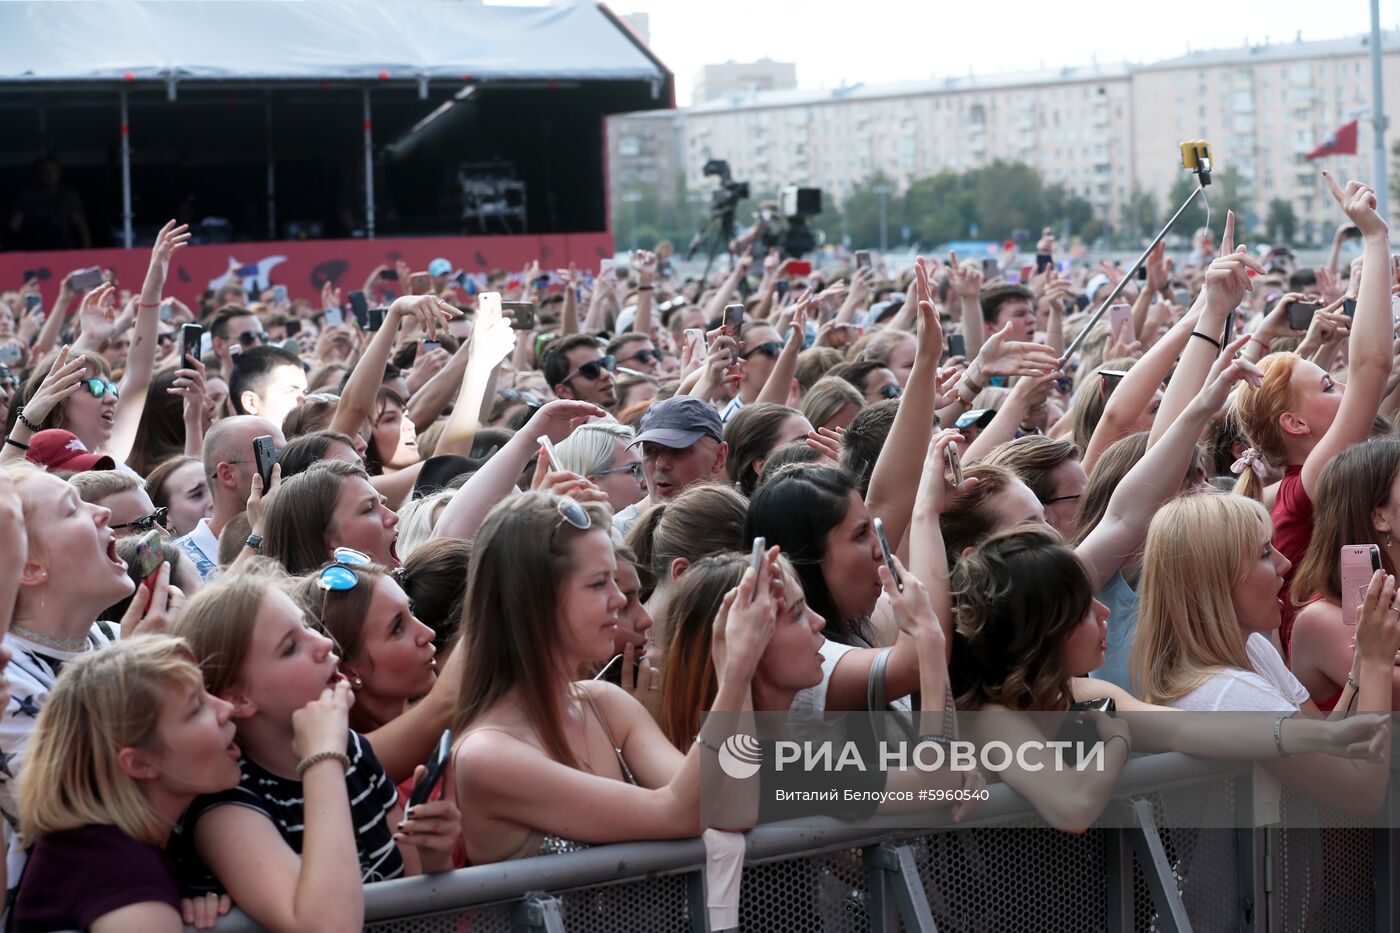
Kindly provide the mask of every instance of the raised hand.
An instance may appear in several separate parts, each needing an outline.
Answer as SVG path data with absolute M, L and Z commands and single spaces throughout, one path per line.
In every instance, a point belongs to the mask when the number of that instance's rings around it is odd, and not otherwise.
M 138 634 L 157 634 L 169 631 L 183 611 L 184 595 L 179 588 L 170 583 L 171 565 L 167 562 L 163 562 L 153 582 L 143 581 L 137 588 L 127 609 L 120 622 L 121 637 L 125 639 Z
M 1390 666 L 1396 658 L 1396 653 L 1400 648 L 1400 605 L 1396 604 L 1397 588 L 1396 577 L 1378 570 L 1373 576 L 1358 615 L 1355 635 L 1357 650 L 1363 660 L 1378 661 Z
M 946 429 L 934 434 L 930 441 L 916 497 L 916 507 L 938 515 L 942 514 L 952 496 L 971 490 L 977 483 L 976 478 L 965 478 L 962 487 L 956 487 L 950 480 L 945 468 L 946 450 L 950 444 L 964 442 L 963 436 L 956 429 Z
M 202 362 L 191 357 L 187 356 L 180 368 L 175 373 L 176 377 L 167 391 L 171 394 L 182 397 L 184 401 L 183 407 L 184 419 L 187 426 L 192 423 L 202 423 L 206 401 L 206 368 Z
M 987 337 L 974 364 L 985 375 L 998 376 L 1047 375 L 1059 369 L 1059 360 L 1053 348 L 1043 344 L 1010 340 L 1009 335 L 1014 325 L 1009 322 L 1005 327 Z
M 52 368 L 23 409 L 27 420 L 40 425 L 61 401 L 76 392 L 88 376 L 88 361 L 81 353 L 70 358 L 70 347 L 64 346 L 60 350 Z
M 960 297 L 977 299 L 983 284 L 983 273 L 980 265 L 974 261 L 959 262 L 956 252 L 950 250 L 948 272 L 950 285 Z
M 495 303 L 488 303 L 479 309 L 476 319 L 469 348 L 469 362 L 476 362 L 489 367 L 494 367 L 515 349 L 516 334 Z
M 761 562 L 756 575 L 752 567 L 747 568 L 738 586 L 727 593 L 714 622 L 712 640 L 712 658 L 721 678 L 738 677 L 746 680 L 751 677 L 776 628 L 779 605 L 773 594 L 773 580 L 781 580 L 781 571 L 776 562 L 780 549 L 776 546 L 769 549 Z
M 548 435 L 556 443 L 563 440 L 577 427 L 586 422 L 590 418 L 608 418 L 608 412 L 597 406 L 587 402 L 576 400 L 555 399 L 547 403 L 536 412 L 522 430 L 537 439 L 542 436 Z
M 163 276 L 167 272 L 170 261 L 174 253 L 188 245 L 192 235 L 187 224 L 176 225 L 176 221 L 172 219 L 163 226 L 157 236 L 152 248 L 151 265 L 159 268 Z
M 1360 230 L 1364 237 L 1379 236 L 1385 235 L 1388 231 L 1387 223 L 1378 213 L 1378 203 L 1373 189 L 1357 181 L 1350 181 L 1344 192 L 1329 172 L 1323 171 L 1323 176 L 1333 197 L 1349 218 Z
M 436 338 L 439 326 L 463 315 L 456 307 L 434 295 L 426 295 L 418 296 L 406 295 L 395 300 L 389 307 L 385 327 L 389 326 L 391 320 L 395 329 L 402 320 L 413 320 L 431 338 Z
M 109 283 L 103 283 L 85 295 L 79 309 L 79 319 L 82 336 L 95 347 L 108 339 L 115 333 L 118 313 L 114 306 L 115 288 Z

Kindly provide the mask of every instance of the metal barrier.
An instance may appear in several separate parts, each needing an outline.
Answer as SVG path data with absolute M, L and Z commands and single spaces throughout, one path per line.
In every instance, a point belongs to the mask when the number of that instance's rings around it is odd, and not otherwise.
M 1333 830 L 1158 828 L 1176 825 L 1252 825 L 1252 771 L 1175 753 L 1134 758 L 1124 769 L 1114 798 L 1116 828 L 1096 828 L 1079 835 L 1024 826 L 1035 814 L 1023 797 L 1000 784 L 965 823 L 913 830 L 896 818 L 761 826 L 747 833 L 740 917 L 741 929 L 770 933 L 918 931 L 1292 931 L 1400 929 L 1392 892 L 1400 890 L 1400 852 L 1391 831 L 1351 828 L 1339 817 Z M 704 845 L 697 839 L 601 846 L 575 853 L 532 858 L 371 885 L 366 890 L 366 929 L 381 933 L 670 933 L 709 933 L 703 885 Z M 219 923 L 218 933 L 258 929 L 237 910 Z M 1285 795 L 1284 811 L 1308 805 Z

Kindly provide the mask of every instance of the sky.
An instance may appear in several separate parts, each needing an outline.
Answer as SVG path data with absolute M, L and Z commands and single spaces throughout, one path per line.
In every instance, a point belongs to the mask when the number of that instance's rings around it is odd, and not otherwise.
M 617 13 L 648 12 L 653 50 L 676 75 L 678 105 L 689 105 L 697 71 L 705 64 L 768 58 L 796 62 L 799 87 L 814 89 L 838 87 L 843 83 L 875 83 L 1092 64 L 1146 63 L 1185 54 L 1189 50 L 1292 41 L 1301 32 L 1304 39 L 1336 38 L 1370 31 L 1368 0 L 1276 0 L 1195 6 L 1181 3 L 1108 0 L 1059 0 L 1055 3 L 1005 0 L 985 4 L 931 0 L 865 0 L 845 3 L 818 0 L 606 0 Z M 1400 29 L 1400 0 L 1380 0 L 1381 28 Z

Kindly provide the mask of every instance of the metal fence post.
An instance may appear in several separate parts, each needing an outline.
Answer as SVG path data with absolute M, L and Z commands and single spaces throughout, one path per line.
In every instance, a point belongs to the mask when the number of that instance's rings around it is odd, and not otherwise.
M 1191 928 L 1172 870 L 1153 818 L 1150 803 L 1142 798 L 1123 802 L 1131 811 L 1136 824 L 1129 832 L 1138 860 L 1141 865 L 1157 911 L 1159 928 L 1166 933 L 1188 933 Z
M 1132 868 L 1133 864 L 1132 850 L 1127 830 L 1106 827 L 1102 831 L 1104 839 L 1104 868 L 1106 883 L 1107 928 L 1112 933 L 1135 933 L 1135 911 Z
M 1234 783 L 1237 828 L 1235 832 L 1236 840 L 1236 869 L 1239 933 L 1253 933 L 1267 929 L 1267 901 L 1265 829 L 1254 828 L 1253 781 L 1249 777 L 1241 778 L 1236 777 Z
M 561 901 L 552 895 L 536 892 L 526 896 L 512 911 L 511 923 L 513 933 L 536 933 L 540 931 L 547 933 L 565 933 L 565 927 Z
M 893 930 L 898 927 L 893 923 L 892 908 L 897 907 L 905 929 L 922 933 L 937 933 L 938 928 L 931 911 L 929 901 L 915 863 L 913 849 L 907 844 L 882 843 L 863 850 L 870 880 L 872 928 L 876 930 Z
M 687 898 L 690 920 L 690 930 L 694 933 L 710 933 L 704 870 L 687 874 Z
M 1382 812 L 1383 818 L 1378 829 L 1373 832 L 1375 851 L 1374 859 L 1375 867 L 1375 930 L 1395 930 L 1400 922 L 1400 906 L 1396 900 L 1396 890 L 1400 883 L 1400 831 L 1396 820 L 1400 807 L 1395 794 L 1396 760 L 1392 758 L 1388 787 Z

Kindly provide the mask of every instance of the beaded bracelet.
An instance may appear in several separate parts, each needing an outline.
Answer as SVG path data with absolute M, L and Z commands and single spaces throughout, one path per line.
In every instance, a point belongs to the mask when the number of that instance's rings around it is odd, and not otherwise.
M 351 761 L 346 753 L 339 751 L 323 751 L 311 755 L 305 758 L 297 765 L 296 774 L 299 781 L 303 776 L 306 770 L 322 761 L 334 759 L 341 761 L 347 773 L 351 767 Z
M 39 426 L 34 423 L 27 418 L 23 410 L 17 411 L 17 420 L 32 432 L 37 433 L 41 430 Z

